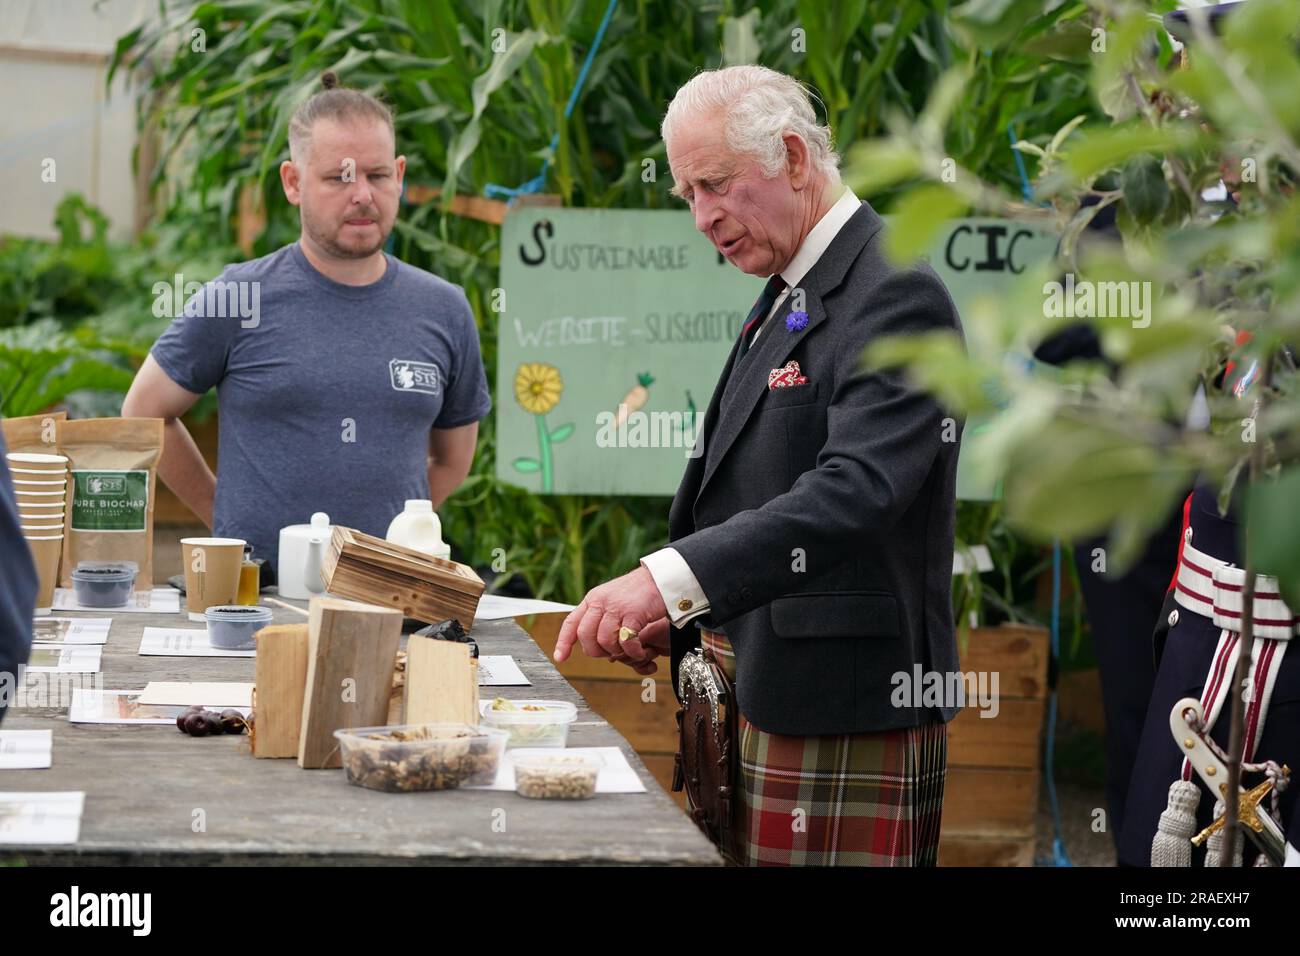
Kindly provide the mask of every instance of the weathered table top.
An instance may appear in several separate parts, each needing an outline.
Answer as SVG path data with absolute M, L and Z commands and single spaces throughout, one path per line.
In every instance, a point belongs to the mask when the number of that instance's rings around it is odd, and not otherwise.
M 510 865 L 546 863 L 720 865 L 715 849 L 656 782 L 623 736 L 592 712 L 531 638 L 512 620 L 478 622 L 472 630 L 483 654 L 511 654 L 534 686 L 492 689 L 495 696 L 570 700 L 579 708 L 569 738 L 570 746 L 619 746 L 647 788 L 645 794 L 600 794 L 586 801 L 530 800 L 506 791 L 464 790 L 398 794 L 374 791 L 347 784 L 342 770 L 301 770 L 293 759 L 255 759 L 250 755 L 247 735 L 192 738 L 171 726 L 70 724 L 64 708 L 10 708 L 3 729 L 53 729 L 53 767 L 45 770 L 0 770 L 0 791 L 84 791 L 86 795 L 79 842 L 73 846 L 0 847 L 0 861 L 17 856 L 32 864 L 289 864 L 344 865 L 395 863 Z M 141 690 L 149 680 L 253 681 L 253 658 L 141 657 L 138 649 L 144 626 L 193 627 L 182 614 L 117 613 L 102 655 L 105 690 Z M 277 607 L 275 623 L 300 623 L 304 617 Z M 60 611 L 68 617 L 106 616 Z

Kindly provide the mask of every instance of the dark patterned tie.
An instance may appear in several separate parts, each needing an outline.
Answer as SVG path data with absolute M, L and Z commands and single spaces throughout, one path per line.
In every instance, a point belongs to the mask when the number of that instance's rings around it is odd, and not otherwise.
M 740 350 L 739 355 L 743 356 L 748 350 L 751 340 L 751 335 L 756 325 L 760 325 L 767 316 L 771 309 L 773 304 L 786 287 L 784 282 L 779 273 L 771 276 L 758 300 L 752 308 L 742 329 Z

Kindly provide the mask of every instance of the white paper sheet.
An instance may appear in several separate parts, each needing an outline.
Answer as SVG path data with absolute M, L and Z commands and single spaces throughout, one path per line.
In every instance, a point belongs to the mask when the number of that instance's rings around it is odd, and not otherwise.
M 97 618 L 37 617 L 34 620 L 34 643 L 38 645 L 43 644 L 66 645 L 105 645 L 111 627 L 112 619 L 108 617 Z
M 493 620 L 542 613 L 567 613 L 577 606 L 549 601 L 514 598 L 484 593 L 475 612 L 475 620 Z
M 111 610 L 113 614 L 127 612 L 156 613 L 180 613 L 180 593 L 170 586 L 154 587 L 151 591 L 137 591 L 127 606 L 109 609 L 83 606 L 76 602 L 75 593 L 72 589 L 56 588 L 52 606 L 54 611 L 85 611 L 102 613 L 107 610 Z
M 100 671 L 102 647 L 97 645 L 83 646 L 33 645 L 26 668 L 30 673 L 92 673 Z
M 257 650 L 232 650 L 213 647 L 209 642 L 207 629 L 191 629 L 144 627 L 138 654 L 149 656 L 210 657 L 254 658 Z
M 0 845 L 74 844 L 78 840 L 85 795 L 82 791 L 64 792 L 0 792 Z
M 478 660 L 478 686 L 531 686 L 531 682 L 523 673 L 510 655 L 483 655 Z
M 142 704 L 161 706 L 179 706 L 199 705 L 211 708 L 247 708 L 252 706 L 253 683 L 227 682 L 180 682 L 150 681 L 139 695 L 138 702 Z
M 52 766 L 52 730 L 0 730 L 0 770 L 37 769 L 44 769 Z
M 114 690 L 74 689 L 69 714 L 69 722 L 78 723 L 133 724 L 148 725 L 174 725 L 176 717 L 186 709 L 186 705 L 172 705 L 160 706 L 139 704 L 140 691 Z M 208 709 L 226 709 L 223 705 L 209 703 L 205 705 Z M 251 708 L 235 707 L 246 717 Z
M 593 756 L 601 760 L 602 765 L 597 778 L 596 793 L 645 793 L 646 789 L 618 746 L 605 747 L 573 748 L 523 748 L 506 751 L 498 769 L 497 777 L 492 784 L 465 788 L 476 789 L 514 791 L 516 785 L 512 758 L 516 755 L 540 754 L 549 756 L 561 753 Z

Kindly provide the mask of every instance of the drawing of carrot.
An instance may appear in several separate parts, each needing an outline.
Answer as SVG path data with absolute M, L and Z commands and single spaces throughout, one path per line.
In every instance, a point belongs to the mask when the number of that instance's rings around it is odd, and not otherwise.
M 654 381 L 654 377 L 647 371 L 637 375 L 638 384 L 629 390 L 618 405 L 615 422 L 615 427 L 621 426 L 632 412 L 639 410 L 645 405 L 648 399 L 648 388 Z

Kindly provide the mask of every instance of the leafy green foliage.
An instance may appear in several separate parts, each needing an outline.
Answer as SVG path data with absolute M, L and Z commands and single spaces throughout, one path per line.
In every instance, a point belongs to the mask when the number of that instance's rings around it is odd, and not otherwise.
M 0 412 L 6 417 L 18 417 L 38 413 L 79 390 L 104 390 L 124 393 L 134 376 L 131 371 L 112 361 L 112 357 L 130 354 L 119 346 L 97 339 L 88 328 L 72 333 L 62 330 L 55 319 L 44 318 L 25 326 L 0 330 Z
M 1234 11 L 1222 38 L 1196 27 L 1185 64 L 1176 67 L 1158 19 L 1141 3 L 1090 1 L 1075 8 L 1107 45 L 1092 67 L 1093 91 L 1112 123 L 1069 122 L 1049 138 L 1028 137 L 1016 147 L 1039 162 L 1036 198 L 1048 205 L 1031 207 L 967 170 L 945 186 L 988 214 L 1052 217 L 1063 230 L 1060 272 L 1068 272 L 1071 286 L 1124 305 L 1065 315 L 1052 307 L 1067 298 L 1056 275 L 1028 274 L 1006 303 L 981 303 L 964 316 L 972 347 L 968 355 L 952 341 L 877 342 L 866 358 L 875 365 L 907 363 L 913 379 L 961 411 L 987 410 L 989 394 L 1000 397 L 986 430 L 966 448 L 986 479 L 1002 482 L 1009 523 L 1039 539 L 1109 532 L 1111 571 L 1122 570 L 1198 475 L 1221 486 L 1224 505 L 1238 482 L 1249 483 L 1247 559 L 1262 572 L 1278 574 L 1291 601 L 1300 600 L 1300 534 L 1295 522 L 1300 399 L 1292 345 L 1300 334 L 1300 199 L 1293 186 L 1300 163 L 1297 104 L 1282 91 L 1286 78 L 1299 75 L 1300 8 L 1283 0 L 1254 0 Z M 935 181 L 934 131 L 917 122 L 862 148 L 856 157 L 889 156 L 892 182 L 877 168 L 861 172 L 882 187 L 897 186 L 919 173 Z M 1043 338 L 1068 320 L 1090 324 L 1113 371 L 1080 361 L 1060 370 L 1002 356 L 1027 356 Z M 1005 19 L 1014 2 L 972 2 L 961 9 L 979 17 L 990 42 L 1010 42 L 1017 34 Z M 936 184 L 921 184 L 897 205 L 904 235 L 924 232 Z M 1122 242 L 1081 239 L 1087 222 L 1107 205 L 1115 205 Z M 1209 383 L 1209 430 L 1183 426 L 1197 381 Z M 1228 362 L 1252 378 L 1243 398 L 1212 386 Z M 1213 185 L 1231 192 L 1228 202 L 1204 197 Z M 1048 12 L 1053 3 L 1024 5 Z

